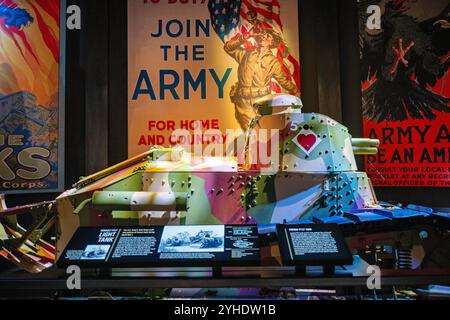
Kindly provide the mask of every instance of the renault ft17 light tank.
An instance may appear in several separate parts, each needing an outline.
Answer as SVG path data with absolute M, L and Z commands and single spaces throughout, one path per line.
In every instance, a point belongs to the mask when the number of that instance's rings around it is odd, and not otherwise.
M 117 226 L 179 224 L 196 225 L 221 224 L 258 224 L 263 232 L 273 232 L 275 223 L 309 223 L 323 221 L 339 223 L 343 220 L 351 221 L 360 214 L 366 218 L 369 210 L 382 212 L 396 209 L 378 205 L 370 180 L 366 174 L 357 170 L 354 154 L 372 154 L 377 152 L 378 141 L 369 139 L 353 139 L 346 127 L 325 115 L 301 112 L 302 104 L 298 97 L 283 94 L 269 96 L 254 103 L 259 115 L 251 125 L 261 127 L 267 123 L 279 130 L 279 147 L 271 156 L 280 158 L 277 167 L 263 170 L 238 164 L 236 157 L 207 157 L 190 155 L 179 148 L 153 147 L 148 151 L 102 171 L 82 179 L 74 184 L 74 188 L 63 193 L 55 201 L 8 209 L 3 202 L 0 214 L 1 255 L 17 265 L 31 272 L 38 272 L 50 266 L 56 261 L 79 226 Z M 26 230 L 17 223 L 17 215 L 26 213 L 32 215 L 33 221 Z M 55 246 L 43 240 L 46 233 L 56 229 Z

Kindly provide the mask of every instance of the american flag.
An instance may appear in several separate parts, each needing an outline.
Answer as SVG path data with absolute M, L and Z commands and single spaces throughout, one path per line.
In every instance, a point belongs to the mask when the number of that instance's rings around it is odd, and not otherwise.
M 283 32 L 283 24 L 281 20 L 280 13 L 281 6 L 278 0 L 209 0 L 208 6 L 211 17 L 212 26 L 217 34 L 224 43 L 233 38 L 246 33 L 254 26 L 251 22 L 250 13 L 256 14 L 256 19 L 261 27 L 272 29 L 282 36 Z M 298 60 L 290 54 L 284 55 L 287 49 L 281 42 L 277 49 L 276 56 L 281 63 L 288 78 L 293 79 L 296 84 L 298 89 L 300 89 L 300 69 Z M 272 90 L 275 94 L 281 92 L 281 88 L 273 79 Z M 255 50 L 255 43 L 251 42 L 247 42 L 244 46 L 248 51 Z

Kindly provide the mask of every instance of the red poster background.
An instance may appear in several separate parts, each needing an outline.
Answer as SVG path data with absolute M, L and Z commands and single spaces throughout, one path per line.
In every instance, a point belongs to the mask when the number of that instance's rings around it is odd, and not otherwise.
M 381 143 L 377 155 L 366 157 L 366 169 L 374 185 L 380 187 L 450 187 L 450 113 L 446 112 L 433 111 L 436 116 L 433 120 L 409 118 L 403 121 L 383 121 L 379 123 L 363 118 L 364 136 L 379 139 Z M 382 14 L 386 13 L 386 7 L 389 3 L 398 9 L 399 14 L 413 17 L 419 22 L 424 21 L 430 17 L 430 11 L 439 12 L 446 6 L 445 0 L 434 2 L 420 0 L 413 3 L 399 0 L 386 0 L 377 3 L 382 9 Z M 450 67 L 442 78 L 438 79 L 434 86 L 426 88 L 442 97 L 450 98 Z M 365 22 L 368 17 L 365 7 L 360 7 L 360 31 L 362 39 L 367 31 Z M 377 81 L 377 75 L 372 72 L 370 81 L 362 81 L 362 93 Z M 392 48 L 388 47 L 383 48 L 382 55 L 384 59 L 383 64 L 390 60 L 386 58 Z M 448 60 L 448 54 L 440 57 L 442 62 Z M 414 73 L 411 79 L 417 82 Z M 401 94 L 398 92 L 389 92 L 389 94 Z M 410 40 L 405 41 L 405 48 Z M 429 16 L 424 18 L 420 14 Z M 367 56 L 368 61 L 372 58 Z M 391 22 L 395 20 L 391 17 Z M 362 59 L 366 59 L 363 54 Z

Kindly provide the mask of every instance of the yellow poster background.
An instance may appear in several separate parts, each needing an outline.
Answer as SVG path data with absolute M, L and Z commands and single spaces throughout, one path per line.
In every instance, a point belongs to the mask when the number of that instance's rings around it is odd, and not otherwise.
M 187 3 L 169 3 L 169 0 L 162 0 L 157 3 L 143 0 L 128 0 L 128 7 L 128 132 L 128 149 L 129 157 L 144 152 L 151 147 L 152 143 L 168 146 L 172 128 L 179 129 L 181 121 L 189 121 L 202 120 L 213 124 L 217 123 L 222 132 L 240 127 L 235 119 L 234 106 L 230 99 L 231 86 L 237 82 L 238 63 L 224 52 L 224 44 L 211 25 L 208 38 L 200 28 L 199 37 L 196 37 L 195 26 L 197 19 L 204 24 L 210 19 L 207 0 L 203 3 L 191 0 Z M 280 0 L 280 15 L 283 26 L 283 37 L 288 46 L 293 57 L 299 59 L 298 28 L 298 1 Z M 160 96 L 160 70 L 175 70 L 179 75 L 180 83 L 176 89 L 180 99 L 175 100 L 170 92 L 166 90 L 164 100 Z M 195 93 L 190 87 L 190 99 L 184 99 L 184 87 L 183 82 L 185 69 L 195 79 L 204 68 L 206 76 L 206 99 L 201 99 L 200 86 Z M 139 77 L 143 70 L 147 73 L 156 98 L 152 99 L 149 94 L 140 94 L 137 99 L 133 99 Z M 231 73 L 224 86 L 223 98 L 219 98 L 217 86 L 208 69 L 213 69 L 221 80 L 228 68 L 232 68 Z M 184 31 L 179 37 L 170 37 L 165 31 L 167 23 L 174 19 L 183 23 Z M 193 45 L 203 45 L 204 60 L 196 61 L 192 59 Z M 177 62 L 173 52 L 178 45 L 183 50 L 188 46 L 188 58 L 186 62 L 183 55 Z M 160 19 L 163 27 L 163 34 L 159 37 L 150 36 L 158 33 Z M 164 58 L 164 51 L 160 46 L 172 46 L 168 51 L 167 62 Z M 191 37 L 186 36 L 187 20 L 191 26 Z M 179 25 L 173 23 L 170 27 L 173 33 L 177 31 Z M 166 76 L 166 82 L 174 79 L 170 76 Z M 168 125 L 168 121 L 173 121 L 175 127 Z M 140 89 L 146 89 L 146 85 L 140 85 Z M 151 140 L 159 136 L 159 141 Z M 151 123 L 151 129 L 148 121 L 156 121 Z

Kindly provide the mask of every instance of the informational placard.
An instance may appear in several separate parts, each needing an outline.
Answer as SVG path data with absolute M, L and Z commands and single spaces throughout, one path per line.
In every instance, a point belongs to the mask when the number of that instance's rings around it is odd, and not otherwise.
M 63 139 L 62 134 L 64 93 L 62 91 L 61 80 L 64 73 L 60 61 L 60 45 L 64 40 L 60 35 L 61 8 L 65 12 L 65 1 L 31 0 L 5 0 L 0 2 L 0 166 L 0 193 L 15 193 L 61 191 L 63 187 Z
M 366 158 L 366 168 L 374 185 L 381 187 L 437 187 L 448 188 L 450 184 L 450 59 L 450 0 L 427 1 L 383 0 L 381 1 L 360 1 L 359 6 L 362 89 L 362 96 L 364 120 L 364 136 L 381 140 L 378 154 Z
M 128 73 L 129 100 L 128 109 L 128 143 L 129 157 L 144 152 L 154 145 L 170 146 L 178 144 L 185 146 L 216 144 L 228 144 L 226 130 L 247 129 L 251 120 L 255 115 L 252 105 L 255 100 L 270 93 L 281 92 L 299 94 L 300 86 L 298 23 L 298 1 L 286 0 L 191 0 L 187 1 L 165 0 L 128 0 Z
M 310 266 L 347 265 L 352 264 L 353 259 L 341 231 L 337 225 L 325 224 L 319 225 L 277 225 L 277 233 L 283 265 Z
M 204 225 L 178 226 L 152 226 L 112 228 L 94 227 L 80 227 L 72 238 L 58 262 L 60 266 L 75 264 L 80 266 L 113 267 L 190 266 L 237 266 L 260 265 L 259 239 L 256 225 Z

